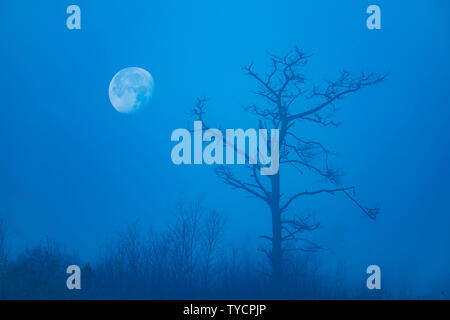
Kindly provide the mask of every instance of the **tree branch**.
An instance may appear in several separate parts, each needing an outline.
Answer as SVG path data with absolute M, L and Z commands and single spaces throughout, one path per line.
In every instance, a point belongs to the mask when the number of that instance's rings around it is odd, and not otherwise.
M 296 199 L 302 196 L 311 195 L 315 195 L 323 193 L 333 194 L 337 192 L 342 192 L 356 189 L 353 187 L 346 187 L 346 188 L 326 189 L 322 189 L 314 191 L 306 191 L 298 193 L 294 195 L 281 207 L 281 211 L 283 211 Z
M 379 76 L 373 73 L 366 75 L 363 72 L 360 78 L 353 79 L 348 72 L 343 72 L 340 79 L 334 82 L 330 82 L 325 92 L 318 92 L 315 90 L 311 97 L 320 96 L 326 98 L 324 102 L 315 107 L 310 108 L 309 110 L 292 115 L 288 117 L 288 121 L 293 121 L 297 119 L 305 119 L 307 116 L 315 114 L 344 96 L 358 91 L 363 88 L 369 86 L 376 84 L 382 81 L 386 78 L 386 75 L 382 76 Z

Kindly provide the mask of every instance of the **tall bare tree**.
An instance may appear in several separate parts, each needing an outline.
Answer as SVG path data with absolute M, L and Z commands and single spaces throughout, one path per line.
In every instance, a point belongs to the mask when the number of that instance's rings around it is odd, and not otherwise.
M 382 81 L 386 77 L 373 73 L 361 73 L 356 77 L 344 70 L 336 81 L 328 81 L 322 86 L 312 84 L 302 72 L 311 56 L 296 48 L 281 57 L 269 54 L 271 65 L 269 72 L 261 75 L 254 71 L 253 63 L 243 67 L 244 73 L 256 81 L 256 90 L 252 92 L 263 100 L 259 103 L 245 108 L 259 118 L 259 127 L 266 129 L 279 129 L 280 169 L 276 175 L 260 177 L 258 171 L 260 164 L 248 165 L 249 175 L 246 179 L 237 176 L 227 166 L 218 166 L 215 170 L 218 177 L 226 184 L 235 189 L 242 190 L 266 203 L 269 207 L 272 219 L 272 236 L 260 236 L 270 242 L 271 248 L 265 251 L 269 258 L 272 269 L 272 277 L 276 282 L 283 278 L 283 257 L 287 250 L 293 250 L 291 242 L 303 242 L 303 246 L 297 246 L 294 250 L 314 250 L 319 246 L 301 236 L 301 232 L 315 230 L 319 224 L 312 223 L 309 218 L 296 215 L 288 219 L 285 214 L 290 206 L 298 199 L 321 194 L 343 194 L 370 218 L 374 221 L 379 211 L 378 205 L 373 208 L 362 205 L 355 197 L 355 186 L 341 186 L 339 171 L 332 169 L 328 162 L 332 152 L 320 142 L 299 134 L 297 128 L 306 123 L 327 127 L 335 127 L 339 125 L 332 119 L 336 103 L 343 98 Z M 280 178 L 285 166 L 291 166 L 301 174 L 306 170 L 324 178 L 326 182 L 323 188 L 299 191 L 288 196 L 283 193 Z M 199 98 L 192 115 L 203 122 L 204 129 L 210 128 L 204 120 L 207 99 Z M 248 161 L 248 154 L 243 150 L 236 150 L 244 153 Z

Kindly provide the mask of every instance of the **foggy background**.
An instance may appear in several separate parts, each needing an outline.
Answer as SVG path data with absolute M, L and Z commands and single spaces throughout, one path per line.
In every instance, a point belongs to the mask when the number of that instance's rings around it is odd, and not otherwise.
M 173 220 L 171 212 L 181 195 L 186 201 L 202 198 L 205 206 L 219 210 L 227 219 L 227 242 L 256 251 L 260 234 L 270 234 L 270 211 L 261 202 L 223 184 L 208 165 L 175 166 L 170 160 L 172 130 L 193 126 L 189 114 L 198 96 L 210 97 L 206 118 L 212 127 L 235 128 L 256 128 L 257 119 L 242 109 L 258 100 L 250 92 L 256 84 L 239 68 L 253 61 L 255 69 L 263 74 L 270 65 L 266 52 L 282 55 L 296 45 L 313 56 L 305 70 L 307 77 L 317 82 L 338 77 L 340 71 L 390 73 L 381 84 L 363 90 L 338 102 L 336 118 L 342 125 L 337 128 L 314 128 L 308 133 L 337 153 L 331 162 L 347 174 L 342 178 L 345 185 L 355 185 L 359 199 L 368 204 L 381 203 L 381 212 L 376 222 L 368 220 L 346 197 L 322 195 L 300 200 L 295 205 L 299 210 L 313 214 L 322 227 L 308 235 L 326 249 L 318 252 L 324 274 L 342 274 L 350 287 L 365 287 L 366 267 L 373 264 L 381 266 L 383 289 L 401 298 L 404 287 L 419 297 L 445 298 L 450 281 L 449 268 L 449 155 L 450 137 L 448 129 L 450 68 L 447 13 L 450 8 L 448 1 L 233 1 L 78 1 L 3 1 L 0 5 L 0 35 L 2 42 L 0 53 L 0 215 L 9 225 L 9 248 L 13 255 L 49 236 L 69 252 L 76 251 L 83 262 L 94 261 L 102 245 L 129 224 L 139 219 L 143 226 L 160 230 Z M 145 110 L 133 115 L 120 114 L 111 106 L 108 96 L 109 82 L 118 71 L 131 65 L 149 70 L 155 81 L 153 97 Z M 66 29 L 66 9 L 72 3 L 81 7 L 82 28 L 79 32 Z M 366 26 L 366 8 L 371 4 L 380 5 L 382 14 L 382 29 L 370 31 Z M 302 190 L 321 181 L 285 176 L 290 191 Z

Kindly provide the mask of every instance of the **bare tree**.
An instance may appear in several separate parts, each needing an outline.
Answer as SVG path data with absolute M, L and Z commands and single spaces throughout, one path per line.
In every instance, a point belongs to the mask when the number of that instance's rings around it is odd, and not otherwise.
M 283 276 L 283 254 L 288 250 L 293 250 L 292 246 L 288 249 L 287 242 L 303 242 L 307 247 L 299 247 L 294 250 L 315 250 L 318 246 L 300 235 L 304 232 L 316 229 L 318 225 L 303 217 L 297 215 L 292 218 L 285 217 L 289 207 L 299 198 L 323 194 L 343 194 L 370 218 L 374 221 L 379 211 L 378 206 L 373 208 L 362 205 L 355 197 L 355 186 L 341 186 L 339 179 L 340 175 L 338 171 L 331 168 L 328 162 L 333 153 L 319 141 L 301 136 L 295 128 L 306 123 L 328 127 L 335 127 L 339 125 L 332 119 L 335 105 L 341 99 L 364 88 L 380 83 L 386 77 L 371 73 L 362 73 L 354 77 L 348 71 L 343 71 L 337 80 L 325 82 L 323 86 L 313 85 L 301 71 L 311 56 L 295 47 L 292 51 L 281 57 L 269 54 L 271 65 L 268 73 L 261 75 L 254 71 L 253 63 L 243 67 L 244 73 L 254 79 L 257 85 L 256 89 L 253 93 L 263 99 L 259 105 L 255 104 L 245 109 L 258 117 L 260 129 L 279 129 L 280 169 L 276 175 L 259 177 L 257 171 L 261 165 L 248 165 L 249 175 L 246 179 L 239 177 L 226 166 L 218 166 L 215 171 L 219 178 L 234 189 L 242 190 L 266 203 L 270 209 L 272 220 L 272 236 L 260 236 L 270 242 L 271 248 L 265 251 L 271 261 L 272 277 L 277 283 Z M 290 166 L 300 174 L 307 170 L 326 179 L 325 187 L 313 190 L 304 190 L 287 196 L 282 191 L 280 176 L 286 166 Z M 202 121 L 204 128 L 209 129 L 204 118 L 207 99 L 200 98 L 193 111 L 193 116 Z M 248 154 L 243 150 L 235 150 L 245 154 L 248 161 Z
M 199 250 L 201 220 L 203 212 L 203 208 L 200 200 L 194 201 L 190 206 L 185 206 L 180 198 L 177 204 L 175 211 L 175 222 L 170 228 L 168 235 L 168 240 L 171 244 L 172 252 L 172 266 L 175 279 L 184 279 L 188 284 L 191 283 L 194 275 L 194 270 L 196 267 L 197 257 Z
M 212 265 L 213 261 L 216 257 L 218 246 L 221 239 L 225 230 L 226 221 L 224 217 L 218 212 L 213 210 L 205 217 L 204 226 L 204 231 L 203 235 L 204 245 L 204 279 L 205 286 L 208 286 L 210 270 Z

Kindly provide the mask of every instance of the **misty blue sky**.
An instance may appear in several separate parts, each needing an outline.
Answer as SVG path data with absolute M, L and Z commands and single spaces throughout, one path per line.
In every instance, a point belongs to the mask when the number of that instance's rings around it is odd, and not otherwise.
M 381 203 L 381 213 L 376 223 L 368 219 L 347 199 L 339 196 L 320 196 L 295 202 L 298 210 L 313 213 L 322 226 L 311 236 L 328 249 L 320 254 L 327 268 L 341 267 L 352 282 L 364 279 L 366 266 L 380 264 L 386 286 L 396 290 L 409 285 L 417 294 L 438 296 L 450 282 L 449 266 L 450 184 L 449 154 L 450 136 L 448 128 L 450 92 L 448 88 L 450 78 L 448 13 L 450 8 L 448 1 L 234 1 L 17 1 L 0 2 L 0 76 L 1 92 L 0 115 L 0 216 L 6 218 L 10 226 L 12 248 L 18 249 L 33 245 L 46 235 L 88 260 L 96 256 L 99 245 L 136 218 L 158 230 L 170 221 L 169 212 L 182 192 L 187 201 L 202 197 L 208 207 L 220 209 L 228 218 L 230 239 L 239 245 L 258 244 L 257 236 L 270 230 L 269 211 L 262 203 L 222 184 L 208 166 L 174 166 L 170 158 L 172 130 L 193 125 L 188 114 L 197 96 L 210 96 L 207 118 L 212 125 L 227 128 L 249 128 L 257 126 L 257 120 L 241 108 L 258 100 L 250 93 L 255 83 L 245 76 L 239 66 L 252 62 L 262 74 L 270 64 L 265 53 L 284 54 L 295 45 L 314 55 L 304 73 L 320 85 L 326 79 L 336 79 L 342 70 L 389 73 L 387 80 L 337 103 L 336 121 L 342 122 L 340 128 L 313 128 L 301 134 L 320 140 L 338 154 L 332 163 L 345 172 L 344 185 L 356 185 L 358 198 L 366 204 Z M 107 91 L 111 79 L 121 69 L 132 66 L 147 69 L 155 80 L 155 89 L 148 108 L 132 115 L 119 114 L 110 104 Z M 287 192 L 309 188 L 323 182 L 316 178 L 282 175 Z M 71 4 L 80 5 L 82 14 L 82 31 L 69 31 L 66 27 L 66 7 Z M 377 3 L 382 9 L 382 30 L 371 31 L 366 28 L 366 7 Z

